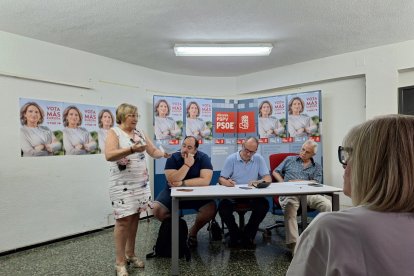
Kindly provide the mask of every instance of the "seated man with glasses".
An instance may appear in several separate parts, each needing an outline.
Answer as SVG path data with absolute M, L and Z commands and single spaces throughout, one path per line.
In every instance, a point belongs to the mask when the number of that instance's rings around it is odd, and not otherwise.
M 307 140 L 302 146 L 299 156 L 288 156 L 272 173 L 276 180 L 280 182 L 298 181 L 309 180 L 315 181 L 318 183 L 322 183 L 322 166 L 314 161 L 313 156 L 317 153 L 318 144 L 311 140 Z M 286 243 L 288 248 L 294 253 L 295 246 L 299 235 L 298 231 L 297 214 L 300 204 L 300 198 L 297 196 L 279 196 L 279 202 L 284 212 L 284 216 L 286 236 Z M 320 212 L 330 212 L 332 208 L 331 202 L 325 197 L 321 195 L 307 195 L 307 204 L 310 208 L 318 210 Z
M 229 247 L 235 247 L 240 244 L 246 248 L 254 248 L 254 241 L 259 225 L 267 214 L 269 207 L 269 203 L 264 196 L 259 198 L 249 198 L 223 199 L 219 204 L 219 213 L 223 222 L 225 223 L 229 231 L 230 238 Z M 256 153 L 259 143 L 256 137 L 250 137 L 244 142 L 240 151 L 232 154 L 226 158 L 219 180 L 219 184 L 230 187 L 233 187 L 238 184 L 250 184 L 252 181 L 263 180 L 267 182 L 271 182 L 270 174 L 263 157 Z M 233 213 L 236 204 L 247 204 L 252 211 L 249 221 L 242 231 L 236 223 Z

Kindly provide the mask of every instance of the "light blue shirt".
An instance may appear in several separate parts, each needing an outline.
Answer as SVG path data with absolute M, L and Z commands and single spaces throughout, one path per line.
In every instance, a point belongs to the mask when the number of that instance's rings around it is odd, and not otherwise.
M 226 178 L 226 179 L 230 178 L 236 182 L 236 184 L 247 184 L 251 181 L 258 180 L 269 174 L 269 170 L 262 156 L 256 153 L 252 157 L 248 162 L 243 161 L 240 156 L 240 152 L 236 152 L 227 157 L 222 170 L 220 176 Z

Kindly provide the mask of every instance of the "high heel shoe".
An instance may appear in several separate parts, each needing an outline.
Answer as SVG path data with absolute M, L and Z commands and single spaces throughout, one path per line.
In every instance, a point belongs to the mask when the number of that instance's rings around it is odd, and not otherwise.
M 144 262 L 137 257 L 135 256 L 130 257 L 126 256 L 126 262 L 129 264 L 133 264 L 134 267 L 139 268 L 144 268 L 145 266 Z
M 129 275 L 126 268 L 126 265 L 115 265 L 116 273 L 115 271 L 116 275 L 117 276 L 127 276 Z

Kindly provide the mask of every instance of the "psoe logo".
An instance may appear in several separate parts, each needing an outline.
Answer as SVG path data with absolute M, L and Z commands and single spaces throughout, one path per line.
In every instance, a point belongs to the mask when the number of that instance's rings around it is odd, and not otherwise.
M 244 115 L 240 117 L 241 121 L 239 124 L 239 128 L 245 130 L 249 129 L 249 117 L 248 115 Z

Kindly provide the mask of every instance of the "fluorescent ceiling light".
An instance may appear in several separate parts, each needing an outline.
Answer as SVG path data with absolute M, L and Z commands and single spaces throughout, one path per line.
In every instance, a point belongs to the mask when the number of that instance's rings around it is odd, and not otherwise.
M 248 44 L 175 44 L 174 51 L 176 56 L 268 56 L 271 52 L 273 45 L 270 43 L 256 44 L 252 44 L 246 43 Z

